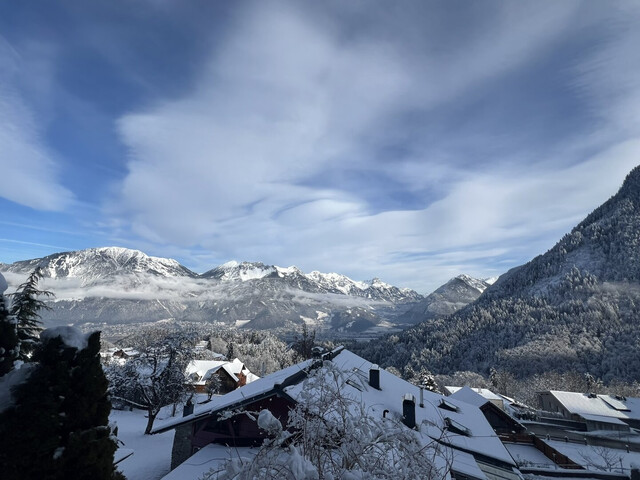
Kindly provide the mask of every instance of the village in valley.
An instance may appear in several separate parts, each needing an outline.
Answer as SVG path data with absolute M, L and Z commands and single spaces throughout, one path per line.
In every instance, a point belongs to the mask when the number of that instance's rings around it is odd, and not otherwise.
M 428 478 L 441 478 L 489 480 L 506 479 L 591 478 L 605 480 L 637 479 L 640 471 L 640 398 L 591 391 L 573 392 L 550 390 L 537 392 L 537 404 L 528 405 L 492 389 L 470 385 L 443 385 L 432 374 L 413 384 L 339 346 L 330 349 L 317 345 L 306 349 L 311 357 L 258 377 L 242 361 L 211 350 L 211 341 L 201 340 L 194 344 L 194 357 L 184 370 L 185 394 L 178 408 L 165 406 L 147 436 L 130 429 L 133 423 L 144 429 L 143 410 L 134 411 L 126 400 L 112 413 L 111 419 L 126 426 L 116 456 L 119 468 L 131 479 L 143 479 L 151 471 L 172 470 L 159 478 L 167 480 L 237 478 L 228 470 L 264 472 L 267 468 L 280 469 L 281 478 L 315 478 L 298 473 L 314 467 L 291 455 L 290 449 L 305 441 L 322 442 L 325 437 L 346 436 L 346 429 L 354 428 L 359 432 L 357 438 L 340 439 L 353 443 L 345 454 L 353 462 L 363 462 L 363 453 L 372 448 L 378 456 L 390 455 L 386 466 L 389 472 L 403 470 L 398 463 L 405 462 L 408 473 L 398 478 L 423 478 L 425 465 L 412 465 L 409 456 L 422 455 L 431 469 Z M 286 442 L 264 446 L 278 437 L 291 420 L 291 411 L 306 411 L 301 436 L 314 434 L 312 438 L 287 437 Z M 132 348 L 112 347 L 101 353 L 103 363 L 123 365 L 143 354 Z M 327 415 L 322 422 L 335 422 L 329 431 L 319 427 L 306 414 Z M 389 447 L 386 435 L 395 435 L 415 445 Z M 265 448 L 277 450 L 268 467 L 264 463 Z M 290 360 L 301 359 L 300 344 L 291 346 L 294 354 Z M 282 427 L 271 430 L 264 411 Z M 127 445 L 129 434 L 134 437 L 139 452 Z M 367 469 L 361 466 L 353 470 L 368 479 Z M 154 449 L 160 444 L 163 448 L 151 457 L 144 449 Z M 143 468 L 136 456 L 150 463 Z M 595 389 L 602 390 L 602 385 L 592 384 Z M 393 448 L 393 454 L 386 453 L 385 448 Z

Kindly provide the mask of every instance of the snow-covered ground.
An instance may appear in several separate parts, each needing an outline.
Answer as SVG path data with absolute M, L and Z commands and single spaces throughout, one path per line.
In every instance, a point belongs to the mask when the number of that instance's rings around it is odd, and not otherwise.
M 141 410 L 126 411 L 112 410 L 110 417 L 110 422 L 117 422 L 118 428 L 118 437 L 124 444 L 121 449 L 133 450 L 133 455 L 122 461 L 117 466 L 129 480 L 159 480 L 170 471 L 171 453 L 174 435 L 174 430 L 162 434 L 152 435 L 143 435 L 147 423 L 146 412 Z M 165 407 L 157 417 L 157 422 L 170 418 L 171 407 Z

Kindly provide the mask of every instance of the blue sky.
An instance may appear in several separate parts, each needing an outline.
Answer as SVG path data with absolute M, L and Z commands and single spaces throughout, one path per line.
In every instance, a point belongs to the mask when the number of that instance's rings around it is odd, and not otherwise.
M 617 191 L 626 174 L 640 161 L 640 8 L 636 2 L 526 1 L 521 2 L 427 1 L 226 2 L 141 0 L 0 3 L 0 262 L 7 263 L 61 251 L 115 245 L 136 248 L 153 255 L 175 258 L 198 272 L 232 259 L 298 266 L 304 270 L 336 271 L 360 280 L 377 276 L 388 282 L 429 292 L 455 275 L 495 276 L 544 252 L 583 217 Z

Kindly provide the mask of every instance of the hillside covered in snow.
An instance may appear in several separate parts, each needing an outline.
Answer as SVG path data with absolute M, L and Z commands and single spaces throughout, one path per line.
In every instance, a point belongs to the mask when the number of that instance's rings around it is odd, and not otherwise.
M 619 192 L 590 214 L 546 253 L 504 274 L 473 303 L 445 319 L 424 322 L 401 334 L 362 347 L 361 354 L 373 361 L 402 368 L 408 365 L 418 370 L 423 367 L 440 372 L 469 370 L 487 373 L 491 367 L 504 370 L 521 377 L 552 370 L 588 372 L 606 381 L 616 378 L 631 380 L 640 376 L 640 359 L 637 354 L 640 336 L 640 167 L 636 167 L 627 177 Z

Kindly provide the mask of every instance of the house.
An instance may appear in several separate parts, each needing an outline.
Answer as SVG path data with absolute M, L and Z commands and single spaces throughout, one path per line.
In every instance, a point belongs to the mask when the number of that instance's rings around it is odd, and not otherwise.
M 178 478 L 187 473 L 193 477 L 193 469 L 202 464 L 210 465 L 225 458 L 224 445 L 234 446 L 234 453 L 239 449 L 248 449 L 253 445 L 259 445 L 265 440 L 265 433 L 258 426 L 255 419 L 241 412 L 246 410 L 257 412 L 266 409 L 285 426 L 291 408 L 306 401 L 303 381 L 326 362 L 339 369 L 344 379 L 338 387 L 345 395 L 360 402 L 367 412 L 380 418 L 398 419 L 405 427 L 416 431 L 422 445 L 438 444 L 448 457 L 449 476 L 456 479 L 497 480 L 520 480 L 515 463 L 479 408 L 473 405 L 419 388 L 401 379 L 343 348 L 340 347 L 315 359 L 308 360 L 266 376 L 205 404 L 197 406 L 186 416 L 158 424 L 151 433 L 157 434 L 174 429 L 189 428 L 189 443 L 187 453 L 194 455 L 165 478 Z
M 546 412 L 552 412 L 566 420 L 579 425 L 575 426 L 586 431 L 600 431 L 629 432 L 631 428 L 640 428 L 640 399 L 636 398 L 615 397 L 608 395 L 599 395 L 591 393 L 581 393 L 550 390 L 538 393 L 539 407 Z
M 498 435 L 509 435 L 521 434 L 525 431 L 525 427 L 505 412 L 504 398 L 500 397 L 489 390 L 483 389 L 483 394 L 467 386 L 457 389 L 451 394 L 449 398 L 459 400 L 474 405 L 480 409 L 491 426 Z M 445 387 L 450 390 L 453 387 Z
M 103 361 L 118 361 L 122 363 L 126 362 L 128 359 L 139 356 L 140 352 L 130 347 L 122 348 L 116 347 L 112 347 L 105 351 L 100 351 L 100 356 Z
M 445 386 L 444 389 L 446 395 L 454 395 L 459 391 L 463 389 L 469 389 L 494 404 L 502 410 L 505 410 L 505 403 L 506 397 L 495 393 L 488 389 L 484 388 L 480 388 L 465 386 L 466 387 L 452 386 Z
M 219 382 L 218 393 L 227 393 L 237 388 L 245 385 L 259 378 L 248 370 L 242 362 L 237 358 L 230 362 L 225 360 L 194 360 L 190 362 L 186 369 L 186 377 L 189 379 L 189 383 L 197 393 L 208 393 L 209 386 L 215 381 Z

